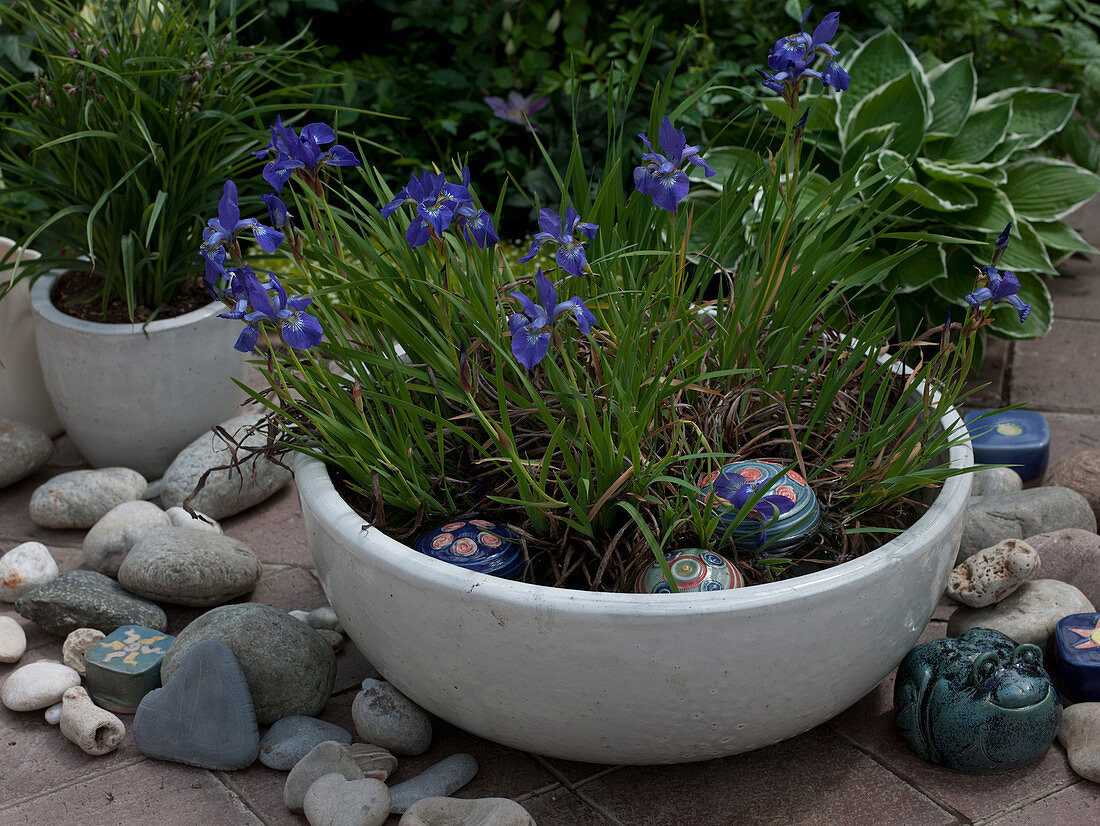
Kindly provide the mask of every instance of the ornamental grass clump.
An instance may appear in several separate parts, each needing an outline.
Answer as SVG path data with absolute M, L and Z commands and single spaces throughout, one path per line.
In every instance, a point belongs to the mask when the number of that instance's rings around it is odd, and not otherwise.
M 847 308 L 876 280 L 861 252 L 892 229 L 882 219 L 892 183 L 883 172 L 857 177 L 853 170 L 807 189 L 797 184 L 803 150 L 795 87 L 784 142 L 758 164 L 735 167 L 704 200 L 698 196 L 713 171 L 700 137 L 678 123 L 693 99 L 672 106 L 667 88 L 654 94 L 648 133 L 625 134 L 622 117 L 641 70 L 635 64 L 609 99 L 608 147 L 597 175 L 575 136 L 567 169 L 555 176 L 561 198 L 539 207 L 532 253 L 519 261 L 502 253 L 496 235 L 506 193 L 487 199 L 469 168 L 424 169 L 396 194 L 358 146 L 336 154 L 357 168 L 293 168 L 271 217 L 291 261 L 281 275 L 252 269 L 248 254 L 258 243 L 250 226 L 211 238 L 203 248 L 211 289 L 233 308 L 226 316 L 246 324 L 238 347 L 254 347 L 271 391 L 252 394 L 270 409 L 274 435 L 264 452 L 299 451 L 327 463 L 344 495 L 367 522 L 407 542 L 439 523 L 474 516 L 508 525 L 522 538 L 525 581 L 583 589 L 628 590 L 654 558 L 667 569 L 663 552 L 690 547 L 710 548 L 735 559 L 752 584 L 856 558 L 913 524 L 937 486 L 957 471 L 946 466 L 946 449 L 966 439 L 965 429 L 946 433 L 939 421 L 960 396 L 975 331 L 990 320 L 987 299 L 1000 297 L 988 273 L 975 274 L 975 308 L 960 325 L 931 320 L 927 337 L 905 348 L 886 346 L 894 321 L 889 303 L 856 318 Z M 809 482 L 823 508 L 821 526 L 795 550 L 736 549 L 730 537 L 745 517 L 768 523 L 785 509 L 770 486 L 724 482 L 737 513 L 721 515 L 697 486 L 731 461 L 752 458 L 775 460 Z M 295 144 L 288 135 L 265 150 L 269 169 L 285 164 Z M 555 266 L 532 267 L 527 260 L 543 246 L 553 247 Z M 914 254 L 920 238 L 908 244 L 880 269 Z M 325 129 L 314 123 L 300 128 L 300 141 Z M 698 247 L 701 226 L 713 243 Z

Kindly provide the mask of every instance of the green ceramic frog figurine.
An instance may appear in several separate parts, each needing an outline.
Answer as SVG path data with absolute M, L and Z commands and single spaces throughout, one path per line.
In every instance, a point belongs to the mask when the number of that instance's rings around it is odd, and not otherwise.
M 1030 764 L 1042 756 L 1057 734 L 1062 712 L 1062 703 L 1042 664 L 1042 651 L 1034 644 L 1018 644 L 1000 632 L 976 627 L 958 638 L 938 639 L 912 649 L 898 668 L 894 694 L 895 720 L 903 740 L 921 757 L 939 765 L 962 772 L 980 774 L 1009 771 Z

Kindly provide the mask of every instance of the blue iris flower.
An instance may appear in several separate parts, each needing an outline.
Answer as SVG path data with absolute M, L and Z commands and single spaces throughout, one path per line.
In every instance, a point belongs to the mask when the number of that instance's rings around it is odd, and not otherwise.
M 210 219 L 203 233 L 203 241 L 200 251 L 208 261 L 207 277 L 209 281 L 211 263 L 216 267 L 216 251 L 219 247 L 236 244 L 236 235 L 247 229 L 251 231 L 256 241 L 264 252 L 271 254 L 284 239 L 284 234 L 275 229 L 261 224 L 255 218 L 241 219 L 237 198 L 237 189 L 232 180 L 225 182 L 222 197 L 219 202 L 218 218 Z M 220 261 L 224 261 L 223 254 Z
M 266 319 L 278 325 L 281 336 L 288 346 L 298 349 L 308 349 L 320 343 L 323 333 L 319 320 L 304 311 L 312 301 L 311 297 L 289 296 L 272 271 L 264 281 L 248 265 L 228 269 L 229 283 L 223 297 L 233 302 L 233 308 L 219 317 L 244 321 L 246 325 L 234 346 L 240 352 L 252 352 L 260 334 L 258 324 Z
M 571 206 L 566 209 L 563 221 L 552 209 L 540 209 L 538 223 L 543 231 L 535 235 L 528 254 L 518 259 L 522 264 L 534 258 L 543 244 L 547 242 L 557 243 L 556 258 L 558 266 L 563 270 L 575 276 L 583 276 L 588 264 L 585 253 L 586 241 L 581 237 L 582 233 L 589 240 L 593 239 L 598 228 L 595 224 L 580 221 L 578 213 Z
M 468 167 L 462 167 L 462 184 L 448 183 L 443 174 L 436 174 L 423 170 L 419 178 L 412 174 L 408 183 L 381 211 L 382 218 L 388 218 L 403 204 L 415 205 L 417 215 L 406 230 L 406 239 L 412 248 L 419 247 L 433 238 L 439 238 L 453 224 L 462 229 L 464 237 L 483 249 L 496 243 L 498 238 L 488 212 L 474 208 L 470 187 L 470 173 Z
M 675 211 L 677 204 L 687 196 L 690 185 L 688 175 L 682 168 L 686 161 L 705 169 L 705 177 L 711 177 L 716 173 L 699 154 L 701 147 L 688 145 L 682 128 L 677 130 L 667 116 L 663 120 L 659 130 L 659 146 L 668 156 L 655 152 L 647 136 L 643 134 L 638 135 L 649 151 L 642 158 L 642 164 L 634 169 L 633 175 L 636 188 L 640 192 L 651 196 L 655 205 L 669 211 Z
M 986 285 L 965 296 L 965 300 L 975 309 L 979 309 L 983 303 L 988 301 L 992 303 L 1003 302 L 1008 303 L 1017 310 L 1020 322 L 1024 322 L 1030 313 L 1032 307 L 1017 295 L 1021 287 L 1019 280 L 1011 271 L 1005 270 L 1003 274 L 991 266 L 981 268 Z
M 512 337 L 512 352 L 520 363 L 532 371 L 548 352 L 553 324 L 560 314 L 567 313 L 573 315 L 582 334 L 587 335 L 595 322 L 595 317 L 586 307 L 581 299 L 576 297 L 560 303 L 555 288 L 539 267 L 535 275 L 535 283 L 539 301 L 538 305 L 522 292 L 510 293 L 520 304 L 524 312 L 510 315 L 508 322 Z
M 360 162 L 348 149 L 338 144 L 326 150 L 321 147 L 337 140 L 334 131 L 327 124 L 313 123 L 302 128 L 300 135 L 281 122 L 281 116 L 277 116 L 275 124 L 271 126 L 271 139 L 265 147 L 252 153 L 256 158 L 264 159 L 272 149 L 276 152 L 276 158 L 265 166 L 262 175 L 280 194 L 283 186 L 296 170 L 302 170 L 307 177 L 316 178 L 321 166 L 361 166 Z
M 777 40 L 768 56 L 768 65 L 773 75 L 761 69 L 755 70 L 763 77 L 762 86 L 781 94 L 792 104 L 804 78 L 816 78 L 825 86 L 842 92 L 850 86 L 850 77 L 836 61 L 839 52 L 828 43 L 835 35 L 839 25 L 839 13 L 833 12 L 826 15 L 811 35 L 804 31 L 812 6 L 804 13 L 800 32 Z M 820 72 L 809 67 L 820 54 L 828 58 L 825 67 Z

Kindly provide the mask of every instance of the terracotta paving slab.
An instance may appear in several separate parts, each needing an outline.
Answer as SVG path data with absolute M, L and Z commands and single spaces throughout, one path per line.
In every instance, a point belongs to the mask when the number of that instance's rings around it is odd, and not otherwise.
M 560 787 L 555 790 L 520 801 L 535 820 L 538 826 L 600 826 L 619 825 L 620 821 L 603 816 L 588 806 L 574 793 Z
M 1058 319 L 1044 339 L 1016 342 L 1009 396 L 1011 403 L 1027 402 L 1038 410 L 1066 413 L 1080 413 L 1091 414 L 1100 411 L 1100 383 L 1097 379 L 1097 366 L 1100 362 L 1100 322 Z
M 626 767 L 580 787 L 577 793 L 623 823 L 651 826 L 681 826 L 690 822 L 718 826 L 750 823 L 789 826 L 796 824 L 937 824 L 957 823 L 956 818 L 825 727 L 821 727 L 780 744 L 738 756 L 700 763 L 672 766 Z
M 247 601 L 269 605 L 284 611 L 297 610 L 311 610 L 315 608 L 329 605 L 318 581 L 311 570 L 298 567 L 277 566 L 264 564 L 262 576 L 254 591 L 247 597 Z
M 1051 433 L 1050 460 L 1051 466 L 1061 460 L 1084 450 L 1100 450 L 1100 416 L 1080 414 L 1054 413 L 1042 411 Z
M 303 521 L 295 487 L 293 481 L 264 502 L 238 515 L 220 521 L 226 534 L 244 542 L 266 563 L 284 564 L 313 567 L 313 562 L 306 541 Z
M 179 826 L 199 824 L 206 826 L 262 826 L 262 822 L 210 772 L 174 764 L 147 761 L 121 768 L 93 779 L 84 780 L 7 809 L 0 809 L 0 822 L 6 826 L 56 824 L 157 824 L 161 826 Z
M 1100 821 L 1100 786 L 1086 781 L 1080 781 L 1067 788 L 1029 804 L 1021 809 L 990 821 L 990 826 L 1096 826 Z

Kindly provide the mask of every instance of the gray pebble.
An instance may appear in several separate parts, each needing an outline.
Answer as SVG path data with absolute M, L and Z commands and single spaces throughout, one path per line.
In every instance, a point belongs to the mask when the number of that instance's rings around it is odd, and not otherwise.
M 1043 648 L 1059 620 L 1071 614 L 1094 612 L 1093 605 L 1079 590 L 1068 584 L 1051 579 L 1039 579 L 1026 582 L 1001 602 L 982 608 L 961 607 L 950 617 L 946 633 L 950 637 L 960 636 L 972 628 L 981 627 L 999 631 L 1019 644 L 1032 643 Z
M 82 545 L 85 564 L 90 568 L 110 576 L 116 576 L 123 560 L 137 541 L 150 531 L 159 528 L 169 527 L 171 523 L 167 514 L 152 502 L 137 500 L 118 505 L 98 520 L 85 537 Z
M 478 768 L 476 759 L 468 754 L 456 754 L 448 757 L 416 776 L 392 787 L 390 812 L 397 814 L 401 814 L 418 801 L 432 797 L 447 797 L 467 784 L 476 776 Z
M 223 533 L 220 524 L 206 515 L 196 511 L 196 518 L 193 518 L 183 507 L 171 507 L 166 512 L 172 525 L 178 527 L 190 527 L 219 534 Z
M 169 527 L 149 531 L 131 549 L 118 571 L 119 583 L 135 594 L 162 602 L 199 607 L 208 607 L 222 604 L 252 591 L 262 575 L 262 565 L 255 553 L 242 542 L 227 536 L 193 528 Z
M 346 779 L 337 772 L 319 777 L 310 787 L 305 796 L 303 806 L 304 813 L 311 826 L 382 826 L 388 818 L 391 799 L 390 792 L 383 782 L 370 778 Z
M 291 472 L 265 459 L 253 458 L 236 470 L 223 470 L 212 473 L 207 477 L 204 487 L 191 501 L 190 506 L 216 520 L 236 514 L 265 500 L 291 480 Z M 213 432 L 198 437 L 178 454 L 164 474 L 161 500 L 166 508 L 181 506 L 186 498 L 191 495 L 199 479 L 207 469 L 228 464 L 231 458 L 229 447 Z M 220 426 L 231 435 L 239 437 L 238 431 L 258 421 L 263 414 L 252 413 L 224 421 Z M 268 438 L 262 433 L 255 433 L 243 441 L 246 446 L 263 446 Z
M 307 616 L 306 622 L 313 628 L 318 629 L 335 630 L 340 623 L 335 612 L 331 607 L 326 606 L 322 606 L 311 611 Z
M 353 701 L 352 710 L 353 721 L 360 738 L 365 742 L 376 744 L 396 754 L 415 755 L 425 752 L 430 744 L 432 732 L 430 719 L 426 713 L 386 681 L 369 678 L 362 682 L 362 689 Z
M 290 616 L 302 622 L 306 622 L 308 624 L 307 619 L 308 621 L 309 612 L 301 610 L 292 610 L 286 613 Z
M 64 636 L 79 628 L 95 628 L 107 634 L 124 625 L 137 625 L 163 632 L 167 629 L 167 618 L 163 610 L 156 605 L 126 592 L 117 582 L 101 573 L 78 569 L 62 575 L 56 579 L 20 597 L 15 604 L 16 611 L 22 616 L 37 623 L 50 633 Z
M 334 651 L 338 651 L 342 650 L 344 643 L 344 636 L 340 633 L 336 631 L 325 629 L 315 629 L 316 632 L 330 644 Z
M 311 717 L 295 715 L 276 721 L 261 740 L 259 758 L 260 762 L 273 769 L 288 771 L 321 742 L 332 741 L 349 745 L 352 741 L 351 733 L 337 725 Z
M 0 418 L 0 488 L 3 488 L 32 474 L 47 462 L 53 451 L 53 443 L 47 435 L 31 425 L 10 419 Z
M 1022 490 L 1015 493 L 992 496 L 971 497 L 967 517 L 956 565 L 980 550 L 994 545 L 1006 537 L 1029 537 L 1035 534 L 1069 528 L 1076 528 L 1096 532 L 1096 518 L 1087 500 L 1077 492 L 1064 487 L 1049 486 Z
M 979 471 L 972 474 L 972 483 L 971 496 L 992 496 L 1015 493 L 1021 490 L 1023 485 L 1023 480 L 1017 473 L 1009 468 L 994 468 L 986 470 Z
M 32 495 L 29 508 L 30 516 L 35 523 L 43 527 L 59 529 L 88 529 L 116 506 L 125 502 L 143 499 L 147 490 L 147 482 L 138 472 L 125 468 L 104 468 L 97 470 L 78 470 L 60 474 L 37 488 Z
M 397 826 L 536 826 L 535 820 L 518 802 L 505 798 L 464 799 L 445 797 L 424 798 L 410 806 Z
M 1058 739 L 1065 749 L 1071 768 L 1080 776 L 1095 783 L 1100 783 L 1100 702 L 1084 702 L 1074 704 L 1064 709 L 1058 733 Z
M 307 791 L 314 782 L 325 775 L 335 773 L 349 780 L 356 780 L 364 777 L 358 765 L 339 742 L 327 741 L 319 744 L 294 765 L 287 777 L 284 789 L 284 803 L 291 812 L 301 813 Z

